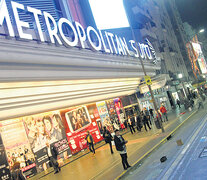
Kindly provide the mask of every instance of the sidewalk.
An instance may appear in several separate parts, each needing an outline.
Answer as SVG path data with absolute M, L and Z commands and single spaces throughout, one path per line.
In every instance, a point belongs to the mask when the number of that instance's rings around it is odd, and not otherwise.
M 110 154 L 109 145 L 104 145 L 96 150 L 96 156 L 94 157 L 90 153 L 74 161 L 63 167 L 61 173 L 55 174 L 51 173 L 48 175 L 44 176 L 44 174 L 39 174 L 31 179 L 39 179 L 39 178 L 51 180 L 56 179 L 64 180 L 65 179 L 75 179 L 79 180 L 79 179 L 83 180 L 94 179 L 106 179 L 108 180 L 113 179 L 120 175 L 124 171 L 121 162 L 120 155 L 116 151 L 114 146 L 115 153 L 112 155 Z M 165 133 L 161 133 L 161 130 L 157 130 L 154 126 L 151 131 L 145 132 L 144 128 L 142 128 L 142 132 L 137 132 L 134 134 L 128 133 L 124 135 L 124 138 L 129 141 L 127 148 L 129 159 L 129 163 L 132 164 L 138 159 L 144 155 L 148 150 L 152 148 L 158 143 L 180 124 L 189 116 L 195 112 L 187 112 L 183 114 L 184 110 L 182 109 L 177 109 L 176 111 L 169 113 L 169 122 L 164 123 Z
M 206 147 L 207 137 L 207 112 L 206 114 L 207 105 L 205 105 L 205 109 L 201 109 L 197 112 L 179 128 L 171 139 L 151 153 L 151 155 L 143 161 L 137 164 L 123 175 L 121 179 L 132 180 L 140 179 L 147 180 L 193 180 L 197 179 L 202 180 L 207 179 L 206 171 L 207 169 L 206 165 L 207 151 Z M 183 146 L 177 146 L 176 140 L 181 139 L 184 144 Z M 166 156 L 168 160 L 163 163 L 159 162 L 162 156 Z

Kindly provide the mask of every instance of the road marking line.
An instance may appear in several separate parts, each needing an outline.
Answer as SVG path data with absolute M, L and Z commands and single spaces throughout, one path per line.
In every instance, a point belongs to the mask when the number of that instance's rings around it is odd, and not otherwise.
M 189 115 L 191 116 L 189 116 L 180 124 L 170 133 L 164 138 L 156 145 L 147 152 L 142 156 L 134 163 L 133 163 L 132 167 L 133 166 L 137 164 L 141 161 L 151 153 L 158 147 L 163 143 L 165 143 L 167 141 L 167 137 L 175 133 L 175 131 L 177 131 L 188 119 L 194 115 L 197 111 L 193 111 L 195 112 L 191 112 L 193 113 Z M 123 171 L 125 172 L 122 172 L 119 176 L 114 179 L 114 180 L 118 180 L 119 179 L 124 175 L 128 172 L 127 171 Z M 177 119 L 180 117 L 175 118 Z
M 199 127 L 195 133 L 191 138 L 189 142 L 182 151 L 176 159 L 168 170 L 162 178 L 162 180 L 168 180 L 172 173 L 172 171 L 173 173 L 175 169 L 181 160 L 188 149 L 193 142 L 200 131 L 203 127 L 204 123 L 205 124 L 207 120 L 207 118 L 205 117 L 202 123 Z

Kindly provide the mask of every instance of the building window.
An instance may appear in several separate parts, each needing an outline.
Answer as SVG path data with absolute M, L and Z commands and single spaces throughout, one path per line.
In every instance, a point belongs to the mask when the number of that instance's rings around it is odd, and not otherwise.
M 58 21 L 59 18 L 63 16 L 63 11 L 62 13 L 61 6 L 59 0 L 12 0 L 18 3 L 38 9 L 42 11 L 45 11 L 51 14 L 56 21 Z M 32 20 L 32 16 L 24 11 L 19 11 L 19 14 L 20 20 L 27 22 L 29 22 L 30 26 L 31 29 L 35 28 Z M 11 0 L 6 0 L 7 5 L 10 12 L 10 15 L 12 11 L 11 4 Z M 40 23 L 43 31 L 45 29 L 44 25 L 43 20 L 44 19 L 40 18 Z M 12 16 L 11 19 L 13 23 L 14 21 L 13 17 Z

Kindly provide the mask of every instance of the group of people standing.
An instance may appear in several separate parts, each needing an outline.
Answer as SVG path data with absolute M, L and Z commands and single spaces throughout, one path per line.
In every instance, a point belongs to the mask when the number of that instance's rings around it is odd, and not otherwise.
M 128 116 L 124 123 L 126 128 L 129 127 L 130 131 L 132 134 L 136 132 L 135 129 L 137 129 L 137 131 L 141 131 L 142 127 L 144 126 L 144 127 L 146 131 L 151 130 L 152 126 L 152 120 L 154 117 L 154 111 L 151 107 L 149 110 L 145 108 L 138 114 L 131 115 L 128 115 Z
M 160 109 L 156 112 L 156 116 L 154 116 L 154 111 L 151 107 L 149 110 L 145 108 L 138 114 L 134 114 L 133 116 L 128 115 L 127 118 L 124 123 L 125 128 L 129 127 L 131 134 L 135 133 L 136 132 L 135 128 L 137 131 L 141 131 L 141 130 L 144 125 L 145 130 L 147 131 L 152 129 L 152 120 L 155 118 L 160 118 L 162 122 L 164 121 L 168 121 L 167 112 L 167 111 L 164 105 L 161 105 Z M 108 143 L 109 145 L 111 153 L 112 155 L 113 153 L 112 142 L 113 140 L 116 148 L 116 149 L 120 155 L 122 160 L 122 164 L 124 169 L 125 170 L 131 167 L 128 162 L 127 159 L 127 154 L 126 145 L 128 142 L 120 134 L 119 129 L 114 130 L 115 135 L 113 137 L 110 131 L 105 127 L 103 129 L 103 137 L 107 145 Z M 92 136 L 88 130 L 85 139 L 89 148 L 93 155 L 95 155 L 94 141 Z

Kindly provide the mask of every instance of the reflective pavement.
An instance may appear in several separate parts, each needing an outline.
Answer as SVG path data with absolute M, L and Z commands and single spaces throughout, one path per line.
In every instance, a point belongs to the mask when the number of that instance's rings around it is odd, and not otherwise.
M 205 105 L 205 109 L 200 110 L 187 121 L 181 127 L 172 138 L 155 151 L 142 163 L 138 164 L 124 175 L 123 179 L 127 179 L 134 180 L 138 179 L 147 180 L 197 180 L 195 179 L 203 180 L 207 180 L 207 173 L 206 175 L 207 167 L 207 149 L 204 148 L 207 147 L 207 112 L 206 114 L 207 105 Z M 168 160 L 163 163 L 159 162 L 162 156 L 166 156 Z M 178 146 L 176 141 L 181 139 L 184 144 L 182 146 Z
M 112 156 L 108 145 L 104 145 L 96 150 L 96 155 L 94 156 L 90 153 L 74 161 L 63 167 L 60 173 L 56 174 L 53 172 L 45 176 L 43 173 L 38 175 L 30 179 L 40 179 L 51 180 L 56 179 L 63 180 L 74 179 L 78 180 L 99 179 L 104 179 L 110 180 L 114 179 L 118 176 L 124 171 L 121 162 L 120 156 L 113 145 L 114 150 L 114 154 Z M 157 130 L 153 125 L 153 130 L 146 132 L 143 127 L 141 132 L 137 132 L 134 134 L 128 133 L 124 135 L 124 138 L 129 141 L 127 145 L 128 160 L 131 165 L 137 161 L 141 157 L 149 150 L 157 144 L 173 130 L 189 116 L 194 111 L 187 112 L 183 109 L 177 109 L 169 114 L 169 121 L 164 123 L 165 133 L 161 133 L 161 130 Z

